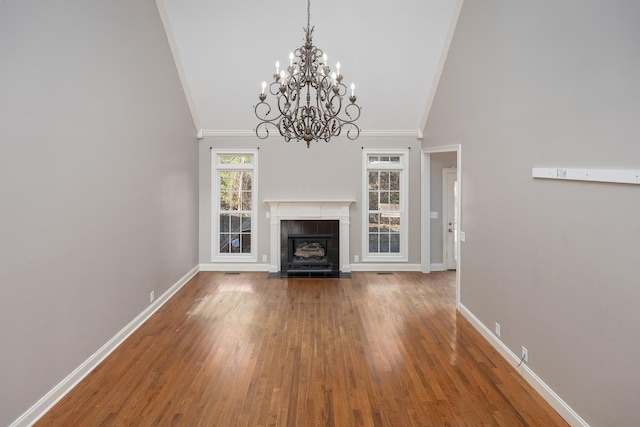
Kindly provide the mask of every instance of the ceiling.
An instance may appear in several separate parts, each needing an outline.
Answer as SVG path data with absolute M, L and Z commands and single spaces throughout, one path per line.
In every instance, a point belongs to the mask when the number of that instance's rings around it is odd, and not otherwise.
M 363 108 L 359 124 L 363 131 L 415 131 L 420 128 L 428 103 L 436 84 L 442 62 L 459 9 L 458 0 L 325 0 L 321 2 L 316 0 L 311 2 L 311 25 L 315 27 L 313 43 L 326 53 L 333 71 L 338 60 L 346 84 L 355 83 L 358 103 Z M 196 127 L 208 132 L 230 132 L 251 131 L 258 124 L 252 109 L 258 101 L 261 82 L 265 80 L 269 83 L 275 70 L 275 61 L 287 62 L 289 53 L 302 45 L 307 18 L 307 3 L 303 0 L 255 0 L 233 1 L 209 0 L 157 0 L 194 116 Z

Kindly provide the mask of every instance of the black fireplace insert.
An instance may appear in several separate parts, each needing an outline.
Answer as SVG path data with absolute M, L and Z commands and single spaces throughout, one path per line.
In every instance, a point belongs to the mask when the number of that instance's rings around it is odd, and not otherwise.
M 330 255 L 332 251 L 332 235 L 328 234 L 292 234 L 288 236 L 287 263 L 287 273 L 330 273 L 336 267 L 332 261 Z

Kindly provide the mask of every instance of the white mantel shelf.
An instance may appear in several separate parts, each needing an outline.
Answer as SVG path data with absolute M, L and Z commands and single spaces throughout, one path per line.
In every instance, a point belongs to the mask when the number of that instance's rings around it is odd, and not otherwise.
M 263 200 L 270 205 L 270 272 L 277 273 L 281 270 L 281 220 L 339 220 L 339 256 L 340 272 L 345 273 L 351 273 L 351 268 L 349 262 L 349 247 L 350 225 L 349 214 L 350 206 L 356 200 Z

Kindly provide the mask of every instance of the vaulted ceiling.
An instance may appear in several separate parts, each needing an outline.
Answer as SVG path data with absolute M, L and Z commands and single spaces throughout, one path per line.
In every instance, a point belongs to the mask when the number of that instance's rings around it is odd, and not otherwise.
M 359 125 L 363 131 L 416 131 L 422 127 L 456 20 L 461 0 L 367 0 L 316 0 L 311 2 L 311 25 L 315 27 L 313 43 L 326 53 L 332 69 L 339 60 L 346 84 L 355 83 L 358 102 L 363 108 Z M 226 132 L 251 131 L 258 124 L 252 108 L 258 101 L 261 81 L 271 82 L 276 60 L 286 64 L 289 53 L 302 45 L 307 18 L 307 3 L 303 0 L 256 0 L 234 1 L 208 0 L 157 0 L 191 106 L 196 126 L 206 132 Z

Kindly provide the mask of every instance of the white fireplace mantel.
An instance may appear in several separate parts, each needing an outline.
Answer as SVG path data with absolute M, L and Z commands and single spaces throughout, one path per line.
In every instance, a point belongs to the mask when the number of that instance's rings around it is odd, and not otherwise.
M 279 272 L 281 268 L 281 220 L 339 220 L 339 257 L 340 271 L 344 273 L 350 273 L 349 254 L 349 242 L 350 206 L 356 200 L 263 200 L 270 205 L 270 272 L 275 273 Z

